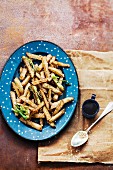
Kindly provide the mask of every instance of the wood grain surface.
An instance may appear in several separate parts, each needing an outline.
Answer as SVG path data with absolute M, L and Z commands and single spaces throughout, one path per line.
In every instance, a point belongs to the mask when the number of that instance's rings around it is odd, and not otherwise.
M 113 0 L 55 0 L 0 0 L 0 73 L 5 63 L 9 57 L 18 47 L 27 42 L 35 40 L 39 40 L 43 39 L 46 40 L 51 41 L 59 45 L 64 49 L 76 49 L 104 51 L 112 51 L 113 49 Z M 59 170 L 63 169 L 68 170 L 90 170 L 99 169 L 112 170 L 113 166 L 109 165 L 93 164 L 89 165 L 85 164 L 65 163 L 42 163 L 38 165 L 37 160 L 37 150 L 38 142 L 27 141 L 18 136 L 8 127 L 1 114 L 0 115 L 0 170 L 16 170 L 20 169 L 24 170 L 29 169 L 36 170 L 34 169 L 47 170 Z

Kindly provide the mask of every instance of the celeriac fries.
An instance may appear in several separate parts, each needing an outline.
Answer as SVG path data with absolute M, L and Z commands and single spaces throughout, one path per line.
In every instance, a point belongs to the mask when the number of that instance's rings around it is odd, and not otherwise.
M 64 75 L 62 71 L 59 67 L 71 67 L 69 66 L 71 65 L 60 62 L 57 61 L 55 56 L 50 55 L 50 54 L 46 56 L 38 55 L 27 52 L 26 54 L 27 55 L 22 57 L 22 64 L 23 64 L 19 69 L 20 74 L 19 77 L 15 77 L 13 82 L 12 83 L 12 88 L 10 94 L 12 102 L 12 109 L 16 115 L 14 116 L 18 116 L 19 120 L 23 122 L 25 124 L 40 131 L 42 130 L 45 124 L 46 123 L 55 128 L 55 124 L 56 120 L 60 118 L 64 113 L 65 115 L 65 109 L 63 108 L 65 104 L 74 100 L 74 98 L 72 97 L 68 97 L 61 100 L 59 100 L 59 98 L 65 91 L 65 89 L 63 83 Z

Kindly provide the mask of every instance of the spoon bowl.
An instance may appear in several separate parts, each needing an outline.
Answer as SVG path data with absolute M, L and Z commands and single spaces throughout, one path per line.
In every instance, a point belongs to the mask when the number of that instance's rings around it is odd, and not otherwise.
M 88 137 L 88 135 L 86 131 L 78 131 L 72 138 L 71 142 L 71 146 L 76 147 L 83 145 L 86 141 L 87 143 Z

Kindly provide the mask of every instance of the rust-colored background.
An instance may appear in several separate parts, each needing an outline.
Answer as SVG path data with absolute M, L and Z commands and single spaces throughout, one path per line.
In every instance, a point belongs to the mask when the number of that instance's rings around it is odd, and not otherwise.
M 89 50 L 106 51 L 113 50 L 113 0 L 0 0 L 0 73 L 4 65 L 7 60 L 11 54 L 16 49 L 21 45 L 27 42 L 35 40 L 39 40 L 43 39 L 46 40 L 51 41 L 59 45 L 64 49 L 78 49 Z M 9 128 L 1 115 L 0 116 L 0 170 L 15 170 L 21 169 L 28 170 L 32 169 L 33 170 L 37 169 L 44 170 L 59 170 L 57 169 L 73 170 L 77 169 L 78 170 L 90 170 L 99 169 L 112 170 L 113 166 L 109 165 L 93 164 L 84 164 L 62 163 L 41 163 L 39 166 L 37 163 L 37 150 L 38 142 L 33 142 L 25 140 L 18 136 Z

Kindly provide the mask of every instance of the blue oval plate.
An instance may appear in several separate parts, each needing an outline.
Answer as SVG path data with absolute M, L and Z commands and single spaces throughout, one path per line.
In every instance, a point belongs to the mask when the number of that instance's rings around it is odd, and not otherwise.
M 60 132 L 67 124 L 71 118 L 75 110 L 78 98 L 78 79 L 77 75 L 76 70 L 71 60 L 68 56 L 60 47 L 53 43 L 46 41 L 32 41 L 34 42 L 30 42 L 23 45 L 14 52 L 10 57 L 3 69 L 0 82 L 0 100 L 1 108 L 3 115 L 3 116 L 7 123 L 13 131 L 22 137 L 31 140 L 42 140 L 50 138 L 54 136 Z M 19 120 L 14 114 L 12 110 L 12 105 L 10 97 L 11 83 L 13 80 L 15 76 L 17 76 L 18 69 L 21 62 L 22 55 L 26 55 L 26 52 L 42 54 L 50 54 L 56 57 L 58 61 L 70 64 L 70 68 L 63 68 L 64 76 L 65 74 L 65 79 L 69 81 L 71 85 L 71 86 L 66 87 L 63 97 L 67 97 L 71 96 L 74 97 L 74 101 L 65 105 L 65 109 L 66 109 L 65 113 L 61 118 L 56 121 L 56 128 L 53 128 L 48 125 L 44 126 L 42 131 L 41 132 L 25 125 L 21 122 Z

